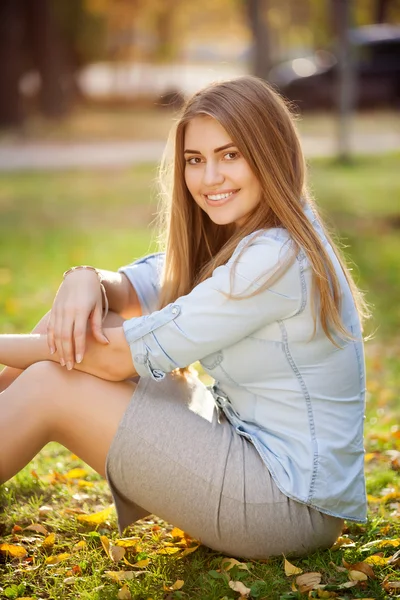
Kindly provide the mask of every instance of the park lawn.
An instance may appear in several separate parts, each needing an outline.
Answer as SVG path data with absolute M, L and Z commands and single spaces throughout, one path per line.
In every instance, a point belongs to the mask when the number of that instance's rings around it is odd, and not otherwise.
M 22 472 L 1 488 L 0 542 L 20 546 L 26 549 L 26 557 L 12 559 L 13 548 L 0 547 L 0 598 L 29 597 L 75 599 L 154 598 L 216 600 L 240 597 L 229 585 L 229 581 L 242 581 L 251 591 L 251 598 L 288 600 L 308 597 L 308 592 L 300 593 L 297 575 L 286 576 L 282 557 L 263 562 L 246 562 L 248 570 L 236 565 L 228 571 L 221 555 L 200 546 L 154 516 L 126 529 L 125 537 L 135 538 L 119 561 L 116 550 L 107 550 L 107 540 L 119 544 L 114 509 L 85 524 L 79 517 L 102 511 L 110 506 L 111 498 L 106 482 L 63 447 L 50 443 Z M 386 561 L 400 548 L 400 493 L 399 486 L 400 452 L 399 405 L 400 377 L 399 350 L 400 298 L 399 255 L 400 171 L 398 154 L 358 159 L 352 167 L 321 160 L 311 162 L 311 180 L 317 198 L 331 224 L 338 226 L 345 253 L 354 263 L 355 273 L 373 306 L 374 318 L 367 331 L 375 331 L 375 336 L 367 345 L 368 385 L 366 428 L 366 460 L 369 519 L 367 525 L 346 524 L 343 547 L 291 561 L 305 572 L 319 572 L 328 590 L 310 592 L 312 597 L 361 598 L 382 599 L 399 595 L 400 565 Z M 155 248 L 154 235 L 149 224 L 156 209 L 155 168 L 150 165 L 115 171 L 5 174 L 0 175 L 0 332 L 28 332 L 43 313 L 49 309 L 63 271 L 73 264 L 86 263 L 113 269 Z M 357 576 L 349 565 L 369 560 L 368 579 L 348 588 L 337 587 Z M 127 581 L 115 582 L 107 572 L 128 571 Z M 44 526 L 47 532 L 24 529 L 32 523 Z M 47 534 L 56 536 L 43 543 Z M 340 572 L 344 559 L 348 568 Z

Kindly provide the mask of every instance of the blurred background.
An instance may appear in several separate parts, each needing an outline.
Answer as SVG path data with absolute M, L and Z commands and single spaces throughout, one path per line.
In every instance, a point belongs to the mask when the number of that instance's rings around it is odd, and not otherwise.
M 184 98 L 208 82 L 252 72 L 272 83 L 292 104 L 310 171 L 310 182 L 321 211 L 336 234 L 356 279 L 371 305 L 373 316 L 365 331 L 375 335 L 367 345 L 370 379 L 377 411 L 397 402 L 400 386 L 399 347 L 400 305 L 400 0 L 204 0 L 195 3 L 184 0 L 1 0 L 0 13 L 0 331 L 4 332 L 28 332 L 50 307 L 64 271 L 72 265 L 86 263 L 113 270 L 156 248 L 152 224 L 157 205 L 156 168 L 171 124 Z M 376 412 L 371 418 L 384 425 L 385 414 Z M 394 419 L 392 408 L 387 419 Z

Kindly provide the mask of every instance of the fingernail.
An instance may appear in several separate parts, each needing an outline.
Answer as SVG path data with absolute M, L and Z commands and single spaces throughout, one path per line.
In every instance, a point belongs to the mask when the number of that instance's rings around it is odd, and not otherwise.
M 79 354 L 77 354 L 76 357 L 76 361 L 78 364 L 82 362 L 82 356 Z
M 61 367 L 62 365 L 64 368 L 65 364 L 65 361 L 62 357 L 60 360 Z
M 109 345 L 110 341 L 104 334 L 103 334 L 103 335 L 104 338 Z
M 69 362 L 67 362 L 67 370 L 69 370 L 69 371 L 73 369 L 73 363 Z
M 50 353 L 52 356 L 55 352 L 55 350 L 52 346 L 50 349 Z

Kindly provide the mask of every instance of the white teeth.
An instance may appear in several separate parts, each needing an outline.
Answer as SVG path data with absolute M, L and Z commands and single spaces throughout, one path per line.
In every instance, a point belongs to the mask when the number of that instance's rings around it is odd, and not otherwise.
M 207 197 L 208 199 L 213 200 L 221 200 L 227 198 L 233 194 L 235 192 L 230 192 L 225 194 L 207 195 Z

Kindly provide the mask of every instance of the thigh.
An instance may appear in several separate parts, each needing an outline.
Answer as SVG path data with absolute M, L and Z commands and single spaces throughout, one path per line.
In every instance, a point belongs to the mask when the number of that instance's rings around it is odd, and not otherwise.
M 54 362 L 41 362 L 28 368 L 14 385 L 28 384 L 33 394 L 35 386 L 40 394 L 38 402 L 46 415 L 50 441 L 57 441 L 76 454 L 100 474 L 105 476 L 105 461 L 108 451 L 121 419 L 129 403 L 136 386 L 132 381 L 110 382 L 85 373 L 73 370 L 69 372 Z

